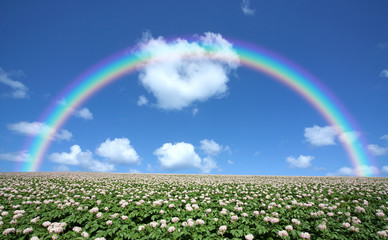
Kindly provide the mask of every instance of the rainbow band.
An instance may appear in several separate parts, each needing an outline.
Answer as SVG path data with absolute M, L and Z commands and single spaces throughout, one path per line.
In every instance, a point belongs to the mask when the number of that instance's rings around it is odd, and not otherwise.
M 28 148 L 30 159 L 22 167 L 22 171 L 38 171 L 41 164 L 55 134 L 63 125 L 73 112 L 73 109 L 77 109 L 84 101 L 108 84 L 133 71 L 153 60 L 139 52 L 130 53 L 126 53 L 117 55 L 99 64 L 80 77 L 75 81 L 59 95 L 58 100 L 65 99 L 65 104 L 52 103 L 43 115 L 42 121 L 52 129 L 52 131 L 47 131 L 35 137 L 32 141 Z M 355 124 L 350 116 L 337 99 L 323 86 L 313 77 L 295 65 L 263 49 L 234 46 L 234 49 L 238 55 L 242 64 L 270 76 L 289 87 L 298 93 L 310 103 L 331 125 L 335 127 L 339 135 L 350 132 L 355 132 Z M 365 145 L 361 143 L 359 139 L 351 141 L 346 139 L 341 141 L 358 176 L 369 176 L 373 174 L 362 170 L 362 166 L 370 166 L 369 156 L 365 150 Z M 212 49 L 208 47 L 207 51 L 211 54 Z M 217 59 L 222 61 L 227 59 Z

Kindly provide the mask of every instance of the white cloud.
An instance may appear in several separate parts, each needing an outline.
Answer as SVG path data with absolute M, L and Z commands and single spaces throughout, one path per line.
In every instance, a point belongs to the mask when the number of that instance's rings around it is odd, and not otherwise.
M 108 159 L 112 162 L 123 164 L 136 164 L 140 163 L 140 159 L 137 153 L 133 147 L 134 146 L 130 145 L 130 140 L 126 138 L 115 138 L 114 140 L 110 140 L 108 137 L 105 142 L 100 145 L 96 150 L 96 154 L 100 156 Z
M 58 165 L 60 166 L 56 166 L 52 169 L 55 171 L 60 172 L 66 172 L 70 171 L 69 167 L 64 165 Z
M 140 73 L 139 78 L 142 85 L 155 96 L 157 102 L 156 106 L 162 109 L 171 110 L 179 110 L 188 106 L 195 102 L 199 101 L 203 102 L 212 97 L 221 97 L 225 95 L 228 89 L 227 84 L 229 80 L 228 73 L 232 70 L 237 68 L 239 64 L 239 57 L 233 49 L 231 44 L 219 34 L 211 33 L 205 33 L 205 35 L 198 38 L 197 42 L 189 42 L 184 39 L 178 39 L 168 43 L 161 37 L 154 39 L 149 34 L 143 37 L 143 42 L 138 45 L 142 53 L 153 58 L 140 69 Z M 205 49 L 210 47 L 212 48 L 211 53 Z
M 0 160 L 3 160 L 17 162 L 24 162 L 29 160 L 30 156 L 27 152 L 28 151 L 19 151 L 19 152 L 1 153 L 0 154 Z
M 210 157 L 206 157 L 203 159 L 203 163 L 201 169 L 202 169 L 202 173 L 208 174 L 209 173 L 214 169 L 216 169 L 218 167 L 216 162 Z
M 345 132 L 343 133 L 338 137 L 340 141 L 345 142 L 353 142 L 357 140 L 359 136 L 359 133 L 357 132 Z
M 340 176 L 341 175 L 348 176 L 353 176 L 354 174 L 354 170 L 351 168 L 347 167 L 343 167 L 341 168 L 340 168 L 338 172 Z
M 65 152 L 59 153 L 52 153 L 48 158 L 53 162 L 65 165 L 70 165 L 79 166 L 84 169 L 89 171 L 98 172 L 108 172 L 115 171 L 114 165 L 109 163 L 99 161 L 93 158 L 93 154 L 87 149 L 84 153 L 81 149 L 79 145 L 73 145 L 70 149 L 69 153 Z
M 250 0 L 243 0 L 241 6 L 241 8 L 244 14 L 247 15 L 253 15 L 255 14 L 255 10 L 251 8 L 250 7 Z
M 335 141 L 337 134 L 336 130 L 332 127 L 331 126 L 321 127 L 314 125 L 313 127 L 304 129 L 304 136 L 306 139 L 311 145 L 318 146 L 335 145 L 336 143 Z
M 24 121 L 16 123 L 6 125 L 8 129 L 17 133 L 30 136 L 36 136 L 40 134 L 43 134 L 47 132 L 52 132 L 55 130 L 54 129 L 41 122 L 27 122 Z M 63 129 L 59 131 L 54 135 L 54 140 L 70 140 L 72 137 L 72 133 L 65 129 Z
M 28 88 L 22 83 L 18 81 L 14 80 L 13 80 L 9 77 L 9 73 L 5 72 L 1 67 L 0 70 L 0 83 L 2 83 L 12 88 L 13 91 L 10 93 L 5 95 L 10 97 L 20 99 L 29 97 L 28 92 Z
M 192 113 L 194 116 L 197 115 L 197 114 L 199 110 L 198 108 L 194 108 L 192 111 Z
M 162 144 L 164 145 L 153 152 L 157 156 L 162 168 L 168 170 L 174 170 L 194 168 L 201 169 L 201 158 L 195 153 L 193 145 L 188 143 L 182 142 L 173 144 L 169 143 Z
M 378 175 L 380 172 L 378 168 L 374 166 L 373 166 L 361 165 L 363 166 L 358 166 L 355 170 L 355 168 L 346 167 L 346 166 L 340 168 L 337 172 L 333 173 L 329 173 L 326 175 L 331 176 L 356 176 L 360 173 L 368 175 Z M 384 168 L 381 170 L 384 171 Z
M 312 156 L 307 156 L 301 155 L 297 158 L 290 156 L 291 157 L 287 157 L 286 161 L 289 163 L 291 168 L 306 168 L 311 167 L 311 161 L 315 158 Z
M 129 173 L 140 173 L 142 172 L 136 169 L 129 169 Z
M 369 144 L 368 146 L 367 144 L 367 148 L 372 155 L 375 156 L 380 156 L 384 155 L 388 153 L 388 148 L 381 147 L 377 145 L 373 144 Z
M 233 165 L 235 163 L 231 160 L 227 160 L 228 164 Z
M 380 139 L 388 141 L 388 134 L 386 135 L 385 135 L 381 137 L 380 138 Z
M 384 69 L 384 71 L 383 69 L 379 76 L 382 77 L 388 77 L 388 69 Z
M 139 106 L 146 105 L 148 104 L 148 100 L 145 96 L 141 95 L 140 97 L 139 95 L 139 98 L 137 102 L 138 107 Z
M 205 154 L 210 155 L 216 156 L 221 152 L 222 148 L 222 146 L 217 143 L 213 140 L 212 140 L 205 139 L 200 141 L 200 148 Z
M 69 153 L 65 152 L 59 153 L 52 153 L 49 157 L 50 160 L 56 163 L 70 165 L 79 165 L 84 162 L 90 162 L 93 158 L 93 154 L 88 149 L 86 152 L 82 152 L 82 151 L 79 145 L 75 145 L 71 146 L 70 151 Z
M 93 119 L 93 115 L 88 108 L 82 108 L 82 109 L 75 112 L 74 115 L 77 117 L 82 118 L 86 120 L 91 120 Z
M 381 172 L 384 174 L 388 175 L 388 166 L 383 166 Z

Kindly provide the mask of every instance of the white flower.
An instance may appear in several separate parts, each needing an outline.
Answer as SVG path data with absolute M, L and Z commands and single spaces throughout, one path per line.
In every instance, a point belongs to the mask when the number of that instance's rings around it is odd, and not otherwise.
M 254 238 L 255 237 L 251 234 L 249 234 L 245 236 L 245 239 L 248 240 L 253 240 Z

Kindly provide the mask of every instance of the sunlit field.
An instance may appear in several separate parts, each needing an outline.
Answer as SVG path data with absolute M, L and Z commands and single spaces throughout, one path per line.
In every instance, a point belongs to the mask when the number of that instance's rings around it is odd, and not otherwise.
M 3 239 L 376 239 L 387 238 L 388 230 L 388 178 L 327 177 L 236 176 L 226 175 L 172 175 L 150 174 L 62 173 L 6 173 L 0 175 L 0 228 Z

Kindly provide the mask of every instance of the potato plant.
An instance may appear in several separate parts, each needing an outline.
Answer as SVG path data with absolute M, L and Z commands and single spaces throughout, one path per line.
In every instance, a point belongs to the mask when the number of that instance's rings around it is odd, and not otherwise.
M 269 176 L 194 175 L 140 174 L 96 173 L 61 173 L 8 173 L 0 174 L 0 232 L 4 239 L 171 239 L 342 239 L 388 239 L 388 178 L 336 177 L 291 177 Z

